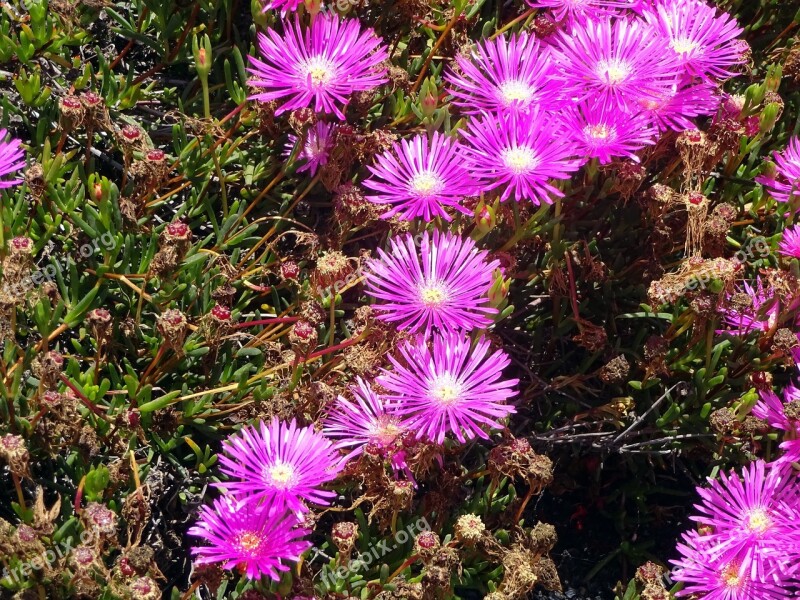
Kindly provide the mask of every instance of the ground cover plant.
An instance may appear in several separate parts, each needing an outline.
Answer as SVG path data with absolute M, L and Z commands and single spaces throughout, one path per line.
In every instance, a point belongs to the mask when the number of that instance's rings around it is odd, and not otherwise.
M 0 7 L 0 598 L 448 599 L 565 598 L 771 600 L 800 596 L 800 227 L 800 2 L 781 0 L 282 0 L 167 2 L 148 0 L 5 0 Z

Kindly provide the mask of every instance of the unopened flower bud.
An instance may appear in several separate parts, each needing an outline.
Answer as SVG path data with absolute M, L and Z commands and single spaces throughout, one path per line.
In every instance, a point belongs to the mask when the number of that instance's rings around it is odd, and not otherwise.
M 475 226 L 478 232 L 484 235 L 490 232 L 496 226 L 496 207 L 490 206 L 481 201 L 476 208 L 475 213 Z
M 498 308 L 505 303 L 510 289 L 511 279 L 504 278 L 502 273 L 498 268 L 494 274 L 494 280 L 488 292 L 489 305 L 494 308 Z

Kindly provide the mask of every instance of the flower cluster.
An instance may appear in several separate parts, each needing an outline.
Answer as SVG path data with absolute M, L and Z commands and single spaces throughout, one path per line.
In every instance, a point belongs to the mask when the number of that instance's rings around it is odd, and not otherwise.
M 783 462 L 769 463 L 759 460 L 744 468 L 742 475 L 721 473 L 719 480 L 710 480 L 709 488 L 698 488 L 702 502 L 695 506 L 696 513 L 692 518 L 698 525 L 698 529 L 686 533 L 678 549 L 682 556 L 675 562 L 674 578 L 685 584 L 679 596 L 698 595 L 704 599 L 749 600 L 756 598 L 767 600 L 792 597 L 791 589 L 800 583 L 797 564 L 800 557 L 800 480 L 792 467 Z
M 335 494 L 321 487 L 336 478 L 342 464 L 330 440 L 315 432 L 312 427 L 297 427 L 296 422 L 285 423 L 275 418 L 268 425 L 262 421 L 258 427 L 247 426 L 226 441 L 224 454 L 220 458 L 222 472 L 230 477 L 230 481 L 219 484 L 229 494 L 215 502 L 212 507 L 203 507 L 199 521 L 189 532 L 205 540 L 208 544 L 193 549 L 199 564 L 221 562 L 227 568 L 242 565 L 246 575 L 253 579 L 266 575 L 275 580 L 279 579 L 278 571 L 288 571 L 287 561 L 295 561 L 311 544 L 302 539 L 308 532 L 299 527 L 309 503 L 326 505 Z

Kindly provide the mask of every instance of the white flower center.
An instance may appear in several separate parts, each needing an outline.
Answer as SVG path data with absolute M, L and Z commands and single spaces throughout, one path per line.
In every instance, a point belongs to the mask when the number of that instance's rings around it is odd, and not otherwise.
M 696 42 L 688 38 L 684 37 L 682 38 L 675 38 L 670 41 L 670 47 L 676 52 L 680 54 L 686 54 L 692 52 L 700 45 Z
M 612 85 L 618 84 L 626 80 L 631 73 L 631 67 L 628 62 L 617 59 L 600 60 L 597 66 L 597 74 L 607 82 Z
M 746 529 L 752 533 L 763 534 L 771 528 L 772 524 L 772 520 L 767 512 L 762 507 L 749 512 L 746 517 Z
M 442 306 L 449 298 L 449 292 L 445 285 L 439 281 L 427 281 L 420 285 L 419 290 L 419 296 L 422 303 L 429 308 L 437 308 Z
M 523 81 L 511 79 L 503 82 L 499 87 L 500 95 L 506 107 L 516 101 L 526 103 L 531 100 L 535 91 L 534 88 Z
M 267 478 L 270 483 L 277 488 L 286 489 L 290 487 L 296 481 L 296 471 L 292 465 L 285 463 L 277 463 L 267 468 Z
M 444 186 L 442 178 L 436 173 L 432 171 L 422 171 L 414 175 L 410 183 L 410 189 L 416 194 L 423 197 L 427 197 L 435 194 L 441 191 Z
M 594 140 L 602 141 L 607 140 L 615 134 L 614 128 L 602 124 L 590 125 L 585 127 L 584 132 L 586 135 Z
M 539 161 L 536 155 L 532 149 L 525 146 L 509 148 L 502 151 L 501 157 L 505 166 L 515 174 L 525 174 L 530 172 L 538 165 Z
M 307 59 L 303 68 L 303 73 L 306 78 L 310 77 L 312 85 L 315 87 L 323 86 L 331 81 L 335 73 L 335 67 L 329 60 L 321 56 L 313 56 Z
M 387 415 L 381 415 L 371 427 L 369 433 L 369 437 L 373 442 L 385 447 L 393 443 L 398 436 L 403 432 L 403 428 L 399 426 L 397 418 Z
M 431 398 L 440 404 L 446 406 L 451 405 L 460 400 L 463 392 L 463 387 L 451 374 L 444 374 L 435 378 L 432 382 L 430 388 L 430 394 Z

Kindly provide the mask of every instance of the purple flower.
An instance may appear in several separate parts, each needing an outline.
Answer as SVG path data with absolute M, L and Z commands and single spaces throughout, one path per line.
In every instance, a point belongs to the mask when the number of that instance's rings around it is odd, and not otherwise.
M 723 320 L 728 329 L 717 331 L 721 333 L 727 331 L 736 335 L 745 335 L 754 331 L 767 332 L 775 326 L 780 314 L 780 303 L 772 291 L 765 288 L 759 276 L 754 287 L 747 282 L 737 289 L 736 293 L 728 296 L 729 306 L 722 309 Z
M 403 237 L 390 239 L 390 253 L 378 250 L 379 258 L 368 263 L 366 277 L 366 293 L 379 300 L 374 308 L 382 313 L 378 317 L 385 321 L 396 323 L 399 328 L 415 332 L 422 330 L 427 338 L 434 327 L 441 331 L 468 330 L 490 326 L 496 310 L 487 306 L 487 293 L 493 282 L 493 271 L 500 266 L 497 260 L 489 261 L 487 251 L 478 250 L 473 240 L 456 235 L 435 230 L 432 237 L 427 231 L 419 239 L 409 234 Z
M 549 8 L 557 21 L 566 21 L 569 26 L 577 21 L 582 21 L 587 18 L 596 19 L 616 14 L 620 9 L 631 8 L 637 4 L 638 0 L 526 0 L 527 4 L 534 8 Z
M 704 600 L 777 600 L 789 597 L 781 582 L 755 580 L 748 572 L 742 570 L 740 561 L 737 557 L 726 559 L 713 556 L 709 550 L 709 546 L 697 532 L 691 532 L 683 535 L 684 543 L 678 543 L 677 548 L 682 555 L 681 559 L 672 561 L 676 568 L 672 571 L 672 577 L 676 580 L 684 583 L 683 589 L 675 594 L 680 597 L 695 594 Z
M 223 563 L 222 567 L 226 569 L 240 568 L 248 579 L 258 579 L 265 575 L 275 581 L 280 581 L 280 573 L 290 570 L 286 563 L 297 561 L 302 553 L 310 547 L 312 543 L 300 539 L 309 534 L 309 530 L 298 528 L 298 517 L 269 499 L 260 504 L 236 502 L 230 498 L 218 498 L 211 507 L 203 506 L 200 510 L 200 517 L 196 525 L 188 530 L 189 534 L 205 540 L 208 545 L 193 548 L 192 552 L 199 564 Z
M 800 226 L 795 225 L 791 227 L 784 229 L 781 242 L 779 244 L 779 251 L 782 255 L 795 258 L 800 258 Z
M 800 553 L 800 529 L 796 526 L 800 515 L 800 489 L 796 475 L 785 469 L 773 467 L 758 459 L 743 469 L 742 475 L 720 473 L 720 480 L 709 479 L 709 488 L 697 488 L 702 501 L 695 506 L 696 514 L 690 518 L 701 525 L 701 532 L 685 535 L 690 551 L 685 547 L 678 547 L 685 558 L 682 565 L 689 570 L 677 573 L 676 579 L 689 583 L 683 592 L 717 593 L 715 588 L 704 589 L 700 587 L 716 583 L 737 593 L 749 585 L 766 584 L 785 583 L 793 578 Z M 702 571 L 716 572 L 717 578 L 702 576 Z M 755 599 L 775 596 L 740 596 Z M 705 597 L 727 598 L 722 595 Z
M 416 430 L 418 439 L 425 437 L 441 445 L 447 433 L 451 433 L 461 442 L 477 437 L 489 439 L 484 427 L 504 428 L 498 421 L 516 411 L 507 402 L 514 394 L 513 388 L 519 380 L 503 379 L 502 371 L 511 363 L 509 358 L 501 349 L 490 353 L 489 340 L 482 336 L 474 345 L 463 333 L 451 333 L 433 336 L 432 345 L 420 338 L 414 343 L 406 341 L 400 348 L 402 360 L 389 356 L 393 369 L 378 377 L 377 382 L 388 391 L 386 398 L 396 411 L 408 419 L 410 429 Z
M 720 104 L 720 99 L 717 86 L 707 83 L 692 83 L 670 91 L 659 97 L 646 98 L 640 99 L 640 106 L 661 131 L 671 129 L 679 132 L 689 129 L 696 129 L 696 125 L 690 119 L 700 116 L 715 114 Z
M 788 432 L 798 432 L 798 425 L 800 425 L 800 390 L 791 384 L 784 389 L 783 400 L 771 390 L 759 391 L 759 402 L 751 409 L 754 416 L 767 422 L 771 427 Z M 791 414 L 787 416 L 787 408 Z
M 627 158 L 640 162 L 636 152 L 655 142 L 656 132 L 650 120 L 642 113 L 630 115 L 613 108 L 604 108 L 602 104 L 584 103 L 565 113 L 564 122 L 572 146 L 583 156 L 597 158 L 601 164 L 608 164 L 614 157 Z
M 268 427 L 262 420 L 259 428 L 247 425 L 237 434 L 230 437 L 224 444 L 224 454 L 220 455 L 220 470 L 233 479 L 217 485 L 237 495 L 239 499 L 256 501 L 273 496 L 278 504 L 298 513 L 307 511 L 304 501 L 325 506 L 336 493 L 320 489 L 322 485 L 335 479 L 342 465 L 330 441 L 311 427 L 298 428 L 294 419 L 289 424 L 279 421 L 275 416 Z
M 274 114 L 311 106 L 316 112 L 332 113 L 344 120 L 343 108 L 353 92 L 371 90 L 387 81 L 386 69 L 380 64 L 389 57 L 385 48 L 371 29 L 362 31 L 358 19 L 341 19 L 334 13 L 319 14 L 310 27 L 303 30 L 298 19 L 284 22 L 285 33 L 281 38 L 273 28 L 258 36 L 260 51 L 264 61 L 251 57 L 252 66 L 248 70 L 254 75 L 249 84 L 266 90 L 250 97 L 262 101 L 283 101 Z
M 312 178 L 319 168 L 327 164 L 330 152 L 335 144 L 336 125 L 319 121 L 314 125 L 306 130 L 302 144 L 295 160 L 301 160 L 304 164 L 297 169 L 298 174 L 307 171 Z M 288 158 L 294 150 L 299 138 L 290 134 L 289 141 L 285 148 L 284 156 Z
M 554 197 L 562 197 L 563 193 L 549 182 L 554 179 L 569 179 L 571 173 L 577 170 L 582 163 L 576 157 L 576 150 L 567 143 L 568 138 L 559 122 L 551 115 L 532 108 L 530 111 L 505 113 L 499 115 L 492 113 L 470 121 L 468 130 L 461 132 L 468 143 L 469 168 L 484 184 L 484 192 L 502 187 L 501 200 L 504 201 L 512 197 L 518 201 L 525 199 L 530 200 L 535 204 L 552 203 Z
M 538 39 L 523 32 L 507 38 L 504 34 L 493 40 L 484 40 L 478 44 L 471 57 L 460 56 L 456 58 L 458 71 L 449 71 L 445 78 L 451 86 L 448 91 L 454 98 L 452 103 L 466 113 L 477 114 L 484 112 L 501 112 L 511 110 L 526 109 L 532 104 L 542 105 L 551 101 L 555 93 L 551 76 L 553 68 L 549 49 L 541 47 Z
M 432 137 L 422 134 L 394 145 L 393 149 L 378 156 L 375 160 L 375 165 L 368 167 L 373 177 L 364 181 L 364 186 L 379 193 L 366 197 L 373 203 L 393 205 L 391 209 L 382 215 L 385 220 L 397 214 L 407 221 L 421 216 L 427 223 L 437 216 L 449 221 L 453 218 L 444 210 L 449 207 L 465 214 L 472 213 L 460 204 L 463 197 L 478 194 L 478 185 L 466 167 L 462 146 L 452 138 L 435 132 Z
M 557 75 L 564 87 L 564 97 L 580 101 L 588 99 L 595 100 L 609 107 L 617 107 L 630 112 L 636 112 L 644 100 L 661 98 L 670 92 L 677 83 L 678 66 L 675 57 L 664 53 L 662 43 L 650 26 L 637 19 L 606 19 L 598 21 L 588 21 L 560 34 L 557 41 L 555 56 L 558 67 Z
M 337 448 L 354 448 L 344 461 L 361 454 L 365 446 L 370 445 L 382 451 L 390 450 L 403 434 L 409 430 L 408 425 L 394 409 L 387 407 L 381 397 L 375 393 L 366 381 L 359 377 L 350 388 L 354 403 L 340 395 L 334 407 L 325 420 L 323 432 L 328 438 L 341 440 L 335 444 Z
M 643 16 L 652 26 L 656 34 L 659 47 L 667 46 L 685 74 L 707 80 L 722 79 L 735 75 L 729 68 L 744 62 L 741 43 L 737 38 L 743 31 L 732 17 L 726 13 L 717 16 L 717 9 L 700 0 L 682 0 L 668 3 L 663 3 L 656 7 L 654 12 L 646 11 Z
M 791 139 L 785 150 L 781 153 L 775 153 L 774 158 L 776 169 L 775 177 L 763 176 L 757 177 L 756 181 L 766 186 L 771 196 L 779 202 L 789 203 L 800 197 L 800 136 Z
M 21 140 L 12 138 L 8 141 L 4 141 L 8 133 L 6 129 L 0 129 L 0 189 L 9 188 L 23 182 L 23 179 L 1 179 L 17 171 L 25 166 L 24 153 L 20 147 Z

